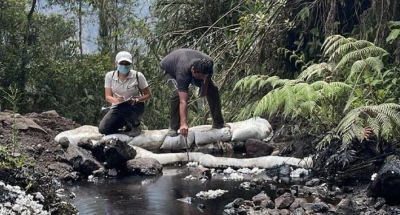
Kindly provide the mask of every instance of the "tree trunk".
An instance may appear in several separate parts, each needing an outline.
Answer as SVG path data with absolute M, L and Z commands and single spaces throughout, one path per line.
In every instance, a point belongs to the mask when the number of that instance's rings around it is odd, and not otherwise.
M 79 3 L 78 10 L 78 14 L 79 30 L 79 48 L 81 57 L 82 59 L 83 54 L 82 37 L 83 26 L 82 21 L 82 0 L 79 0 L 78 5 Z
M 21 112 L 25 112 L 23 103 L 25 100 L 25 95 L 24 91 L 25 93 L 26 78 L 29 72 L 29 70 L 27 67 L 28 63 L 29 65 L 30 58 L 28 55 L 28 50 L 34 39 L 30 33 L 30 28 L 32 23 L 34 10 L 36 6 L 37 1 L 33 0 L 31 6 L 30 10 L 27 16 L 27 20 L 26 31 L 24 37 L 24 43 L 23 48 L 21 54 L 22 54 L 21 59 L 20 69 L 21 73 L 19 77 L 18 85 L 18 89 L 22 92 L 19 101 L 18 101 Z

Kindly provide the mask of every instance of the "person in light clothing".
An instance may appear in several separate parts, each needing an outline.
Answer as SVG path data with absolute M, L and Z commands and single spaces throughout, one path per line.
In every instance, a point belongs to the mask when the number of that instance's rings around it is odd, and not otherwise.
M 148 83 L 145 77 L 142 73 L 132 69 L 132 55 L 126 51 L 121 51 L 116 56 L 115 62 L 117 69 L 113 71 L 108 72 L 105 77 L 105 100 L 112 105 L 110 109 L 102 119 L 99 126 L 99 132 L 106 135 L 116 133 L 121 130 L 128 133 L 132 138 L 141 134 L 140 118 L 144 112 L 145 106 L 144 102 L 150 99 L 152 96 Z

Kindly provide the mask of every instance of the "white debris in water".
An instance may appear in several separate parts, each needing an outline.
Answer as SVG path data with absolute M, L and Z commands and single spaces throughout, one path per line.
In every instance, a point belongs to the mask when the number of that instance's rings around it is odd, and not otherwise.
M 229 175 L 229 178 L 225 177 L 223 177 L 223 180 L 231 180 L 240 181 L 244 179 L 244 178 L 243 174 L 239 173 L 233 173 Z
M 191 204 L 191 199 L 193 198 L 189 197 L 184 197 L 186 198 L 181 198 L 176 200 L 189 204 Z
M 245 174 L 258 174 L 266 170 L 264 169 L 260 169 L 256 167 L 252 169 L 246 168 L 242 168 L 237 170 L 237 172 L 238 172 Z
M 298 178 L 306 176 L 309 174 L 309 170 L 302 168 L 298 168 L 298 169 L 293 170 L 295 171 L 291 171 L 290 176 L 290 177 L 294 178 Z
M 200 164 L 197 162 L 188 162 L 186 165 L 189 167 L 196 167 Z
M 218 190 L 201 191 L 200 192 L 196 194 L 196 197 L 203 199 L 214 199 L 218 197 L 223 195 L 225 193 L 229 191 L 225 190 L 218 189 Z
M 250 182 L 243 182 L 240 184 L 240 188 L 242 188 L 248 190 L 250 189 L 250 184 L 251 186 Z
M 373 173 L 375 174 L 372 174 L 371 179 L 371 181 L 374 181 L 378 174 L 377 173 Z
M 182 179 L 185 180 L 196 180 L 196 177 L 192 176 L 193 175 L 189 175 L 184 178 Z
M 235 170 L 230 167 L 229 167 L 223 171 L 223 173 L 228 174 L 230 174 L 236 172 Z
M 93 176 L 94 175 L 89 175 L 88 177 L 88 181 L 91 182 L 97 182 L 98 180 L 98 178 Z

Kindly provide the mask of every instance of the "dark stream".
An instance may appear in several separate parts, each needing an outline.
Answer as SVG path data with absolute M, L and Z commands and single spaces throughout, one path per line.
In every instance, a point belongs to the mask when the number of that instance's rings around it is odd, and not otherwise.
M 250 201 L 252 197 L 261 192 L 258 190 L 248 190 L 240 189 L 239 186 L 242 181 L 237 181 L 223 180 L 223 175 L 219 174 L 215 176 L 210 180 L 204 183 L 198 180 L 183 180 L 192 170 L 185 166 L 164 166 L 163 175 L 152 177 L 130 177 L 115 179 L 100 179 L 96 182 L 82 182 L 70 185 L 70 189 L 77 197 L 73 200 L 81 215 L 129 215 L 133 214 L 148 215 L 207 215 L 222 214 L 225 205 L 237 198 L 243 198 Z M 216 199 L 206 200 L 195 197 L 200 191 L 217 190 L 217 189 L 227 190 L 229 191 Z M 176 200 L 186 197 L 191 197 L 191 204 Z M 254 177 L 246 174 L 244 181 L 249 181 Z M 264 172 L 255 177 L 261 177 L 266 176 Z

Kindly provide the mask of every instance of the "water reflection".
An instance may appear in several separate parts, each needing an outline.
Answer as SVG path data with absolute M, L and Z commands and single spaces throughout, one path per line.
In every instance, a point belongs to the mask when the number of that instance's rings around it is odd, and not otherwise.
M 156 215 L 165 215 L 169 214 L 180 215 L 205 215 L 222 214 L 225 205 L 237 198 L 242 198 L 249 199 L 260 192 L 252 190 L 248 191 L 237 188 L 241 182 L 237 181 L 223 181 L 222 176 L 214 178 L 206 183 L 202 183 L 198 180 L 183 180 L 191 171 L 186 167 L 170 166 L 163 169 L 163 175 L 152 177 L 130 177 L 118 179 L 101 179 L 96 182 L 82 182 L 70 186 L 70 190 L 76 194 L 74 203 L 82 215 L 120 215 L 133 214 Z M 218 198 L 213 200 L 205 200 L 196 198 L 196 194 L 201 191 L 211 190 L 219 189 L 228 190 L 229 192 Z M 177 199 L 191 197 L 191 204 L 177 200 Z

